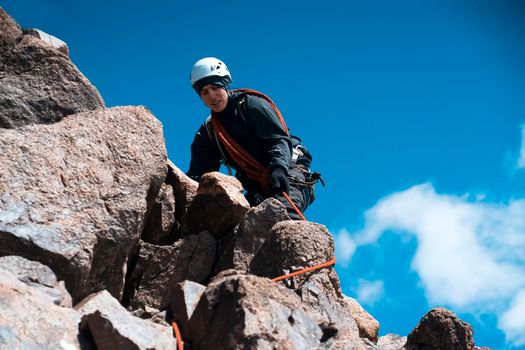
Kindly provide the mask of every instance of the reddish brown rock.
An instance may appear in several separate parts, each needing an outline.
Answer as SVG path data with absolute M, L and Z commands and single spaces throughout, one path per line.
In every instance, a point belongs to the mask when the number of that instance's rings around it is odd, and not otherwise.
M 366 338 L 374 342 L 378 340 L 379 322 L 362 307 L 355 299 L 345 296 L 344 295 L 344 300 L 346 303 L 346 305 L 355 321 L 359 330 L 359 336 L 362 338 Z
M 98 92 L 70 60 L 62 47 L 57 47 L 57 41 L 50 36 L 42 32 L 33 31 L 21 32 L 20 28 L 4 10 L 0 9 L 0 27 L 1 31 L 0 52 L 0 123 L 0 128 L 17 128 L 28 124 L 57 122 L 66 116 L 85 111 L 94 110 L 104 108 L 104 103 Z
M 473 331 L 471 326 L 457 317 L 454 313 L 447 309 L 443 308 L 434 308 L 427 313 L 421 320 L 414 330 L 408 335 L 407 340 L 406 347 L 411 350 L 435 350 L 446 349 L 471 350 L 475 348 L 473 337 Z
M 80 349 L 82 344 L 82 349 L 90 349 L 88 340 L 79 334 L 78 327 L 80 317 L 73 309 L 57 306 L 54 299 L 40 288 L 23 282 L 9 271 L 0 268 L 0 347 L 4 349 Z
M 216 238 L 220 237 L 236 226 L 243 218 L 250 206 L 242 192 L 242 186 L 236 178 L 222 174 L 218 172 L 203 174 L 199 183 L 198 191 L 189 208 L 185 220 L 183 230 L 183 234 L 194 234 L 204 231 L 208 231 Z
M 251 275 L 242 275 L 234 270 L 226 270 L 209 283 L 196 308 L 190 321 L 193 348 L 197 350 L 202 349 L 314 349 L 319 347 L 322 333 L 315 320 L 310 317 L 297 296 L 286 288 L 267 279 Z
M 170 243 L 175 240 L 173 228 L 175 223 L 175 218 L 174 214 L 175 210 L 175 199 L 173 193 L 173 188 L 169 185 L 163 184 L 153 204 L 149 215 L 141 238 L 146 242 L 161 245 Z
M 162 326 L 157 324 L 131 315 L 106 291 L 102 291 L 91 295 L 74 307 L 81 316 L 80 329 L 90 333 L 98 349 L 127 350 L 127 349 L 148 350 L 172 350 L 177 349 L 176 341 L 172 334 L 171 327 Z
M 224 252 L 217 270 L 220 271 L 232 268 L 241 271 L 248 271 L 253 258 L 265 240 L 269 237 L 271 228 L 278 222 L 290 219 L 284 206 L 281 202 L 273 198 L 269 198 L 256 207 L 252 207 L 246 214 L 243 219 L 235 229 L 228 242 L 226 242 Z
M 116 107 L 111 109 L 82 113 L 50 125 L 31 125 L 18 130 L 3 130 L 0 140 L 0 162 L 2 175 L 0 179 L 0 255 L 20 255 L 31 260 L 39 261 L 53 269 L 59 279 L 64 280 L 75 301 L 86 295 L 105 288 L 119 299 L 122 292 L 127 261 L 144 228 L 145 216 L 158 192 L 166 174 L 166 153 L 161 123 L 144 107 Z
M 187 280 L 202 282 L 210 276 L 216 253 L 216 243 L 213 237 L 207 232 L 202 232 L 197 235 L 190 235 L 176 242 L 171 246 L 160 246 L 149 244 L 144 242 L 140 245 L 138 261 L 129 282 L 131 304 L 133 308 L 140 308 L 147 306 L 162 310 L 169 307 L 171 291 L 177 283 Z
M 334 245 L 332 237 L 324 226 L 310 222 L 289 220 L 278 223 L 272 228 L 270 236 L 261 247 L 254 258 L 250 268 L 250 273 L 273 278 L 292 272 L 316 266 L 330 261 L 334 255 Z M 373 341 L 377 341 L 377 330 L 369 329 L 360 330 L 354 319 L 359 318 L 360 314 L 352 315 L 356 311 L 347 302 L 342 294 L 338 277 L 332 266 L 297 276 L 281 282 L 296 292 L 300 297 L 304 305 L 311 309 L 312 313 L 327 335 L 334 337 L 338 341 L 344 342 L 346 341 L 355 342 L 361 337 L 369 337 Z
M 175 217 L 179 227 L 184 221 L 188 209 L 190 205 L 197 193 L 198 183 L 187 176 L 168 159 L 168 172 L 166 180 L 166 183 L 172 186 L 175 199 Z

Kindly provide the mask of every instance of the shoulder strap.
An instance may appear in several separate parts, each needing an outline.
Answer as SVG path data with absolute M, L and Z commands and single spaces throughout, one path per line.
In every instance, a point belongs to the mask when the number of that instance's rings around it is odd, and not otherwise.
M 282 115 L 277 107 L 273 101 L 266 95 L 258 91 L 250 89 L 246 89 L 242 88 L 241 89 L 237 89 L 230 91 L 233 92 L 239 92 L 259 97 L 265 99 L 275 111 L 283 127 L 287 134 L 289 134 L 289 131 Z
M 218 148 L 224 165 L 227 167 L 228 173 L 231 177 L 233 173 L 230 166 L 227 161 L 227 159 L 219 141 L 217 135 L 214 130 L 213 126 L 211 122 L 211 115 L 206 119 L 205 124 L 205 126 L 210 140 L 214 141 Z

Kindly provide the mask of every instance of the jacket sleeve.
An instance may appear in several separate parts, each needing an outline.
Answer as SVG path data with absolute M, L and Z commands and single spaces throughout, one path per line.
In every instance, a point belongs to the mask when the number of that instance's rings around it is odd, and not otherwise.
M 263 145 L 270 157 L 268 168 L 273 169 L 276 167 L 281 167 L 287 172 L 289 168 L 292 156 L 292 142 L 291 138 L 284 129 L 278 116 L 270 104 L 262 98 L 252 96 L 248 96 L 248 101 L 247 105 L 249 118 L 255 127 L 255 132 L 258 138 L 262 141 Z
M 221 159 L 216 146 L 213 143 L 208 134 L 205 123 L 201 125 L 201 126 L 195 136 L 191 146 L 191 156 L 190 167 L 187 173 L 188 176 L 194 180 L 198 181 L 203 174 L 208 172 L 217 171 L 220 169 L 220 161 Z

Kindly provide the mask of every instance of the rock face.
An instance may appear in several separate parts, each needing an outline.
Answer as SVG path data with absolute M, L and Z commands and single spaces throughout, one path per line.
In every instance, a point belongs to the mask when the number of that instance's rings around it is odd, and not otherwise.
M 57 306 L 54 299 L 40 288 L 23 282 L 15 275 L 0 267 L 0 325 L 0 349 L 80 349 L 81 343 L 84 343 L 84 349 L 90 349 L 88 340 L 79 336 L 78 327 L 80 317 L 73 309 Z M 30 268 L 28 275 L 34 275 L 36 269 Z M 18 274 L 26 275 L 20 271 L 24 266 L 18 268 Z M 38 274 L 42 276 L 42 269 L 38 268 Z
M 53 125 L 33 125 L 20 130 L 4 130 L 0 139 L 0 160 L 2 176 L 0 182 L 0 255 L 20 254 L 29 259 L 39 261 L 51 267 L 60 279 L 64 280 L 74 299 L 78 300 L 93 291 L 107 289 L 117 297 L 121 296 L 128 257 L 143 231 L 145 216 L 165 177 L 166 171 L 166 154 L 161 124 L 144 107 L 117 107 L 109 109 L 78 114 Z
M 172 335 L 172 331 L 170 327 L 166 327 L 132 316 L 106 291 L 102 291 L 88 297 L 75 307 L 81 316 L 80 329 L 90 333 L 98 349 L 112 349 L 117 350 L 121 349 L 162 350 L 170 350 L 177 349 L 176 342 Z
M 314 320 L 308 316 L 307 311 L 301 304 L 299 298 L 284 287 L 274 283 L 267 279 L 249 275 L 241 275 L 232 270 L 227 270 L 209 283 L 190 321 L 190 325 L 194 349 L 311 349 L 319 347 L 322 331 Z
M 229 244 L 226 245 L 224 254 L 221 258 L 219 271 L 231 268 L 241 271 L 249 271 L 250 265 L 255 255 L 263 243 L 270 235 L 271 228 L 278 222 L 290 219 L 284 206 L 281 202 L 273 198 L 263 201 L 260 205 L 250 209 L 236 228 L 230 240 Z
M 444 308 L 434 308 L 422 318 L 420 322 L 412 332 L 407 336 L 407 348 L 412 350 L 419 349 L 448 349 L 469 350 L 474 349 L 473 330 L 469 324 L 461 320 L 451 311 Z
M 242 219 L 250 207 L 248 202 L 242 193 L 242 186 L 236 178 L 216 172 L 202 175 L 197 192 L 188 210 L 185 220 L 185 227 L 183 230 L 185 234 L 194 234 L 204 231 L 208 231 L 215 237 L 219 238 L 227 232 L 235 227 Z
M 202 282 L 209 278 L 216 253 L 216 243 L 213 237 L 207 232 L 203 232 L 197 235 L 191 235 L 180 240 L 169 246 L 158 246 L 146 243 L 141 243 L 137 266 L 133 270 L 130 284 L 132 289 L 131 304 L 135 307 L 142 307 L 147 306 L 159 309 L 164 309 L 168 308 L 172 288 L 178 283 L 187 280 Z
M 169 185 L 164 183 L 161 188 L 154 202 L 141 238 L 146 242 L 160 245 L 169 243 L 175 240 L 173 229 L 175 224 L 175 199 L 173 193 L 173 188 Z
M 58 40 L 40 31 L 33 30 L 24 33 L 16 23 L 4 10 L 0 8 L 0 128 L 15 128 L 30 124 L 57 122 L 66 116 L 81 112 L 104 108 L 104 103 L 98 92 L 67 57 L 67 48 L 58 44 Z

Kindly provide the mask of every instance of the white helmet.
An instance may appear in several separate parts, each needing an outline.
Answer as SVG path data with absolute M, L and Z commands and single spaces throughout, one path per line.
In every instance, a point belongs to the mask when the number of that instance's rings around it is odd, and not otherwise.
M 224 62 L 214 57 L 208 57 L 199 60 L 194 64 L 190 76 L 192 86 L 198 93 L 201 87 L 209 83 L 219 83 L 219 85 L 226 87 L 231 83 L 232 79 L 228 68 Z

